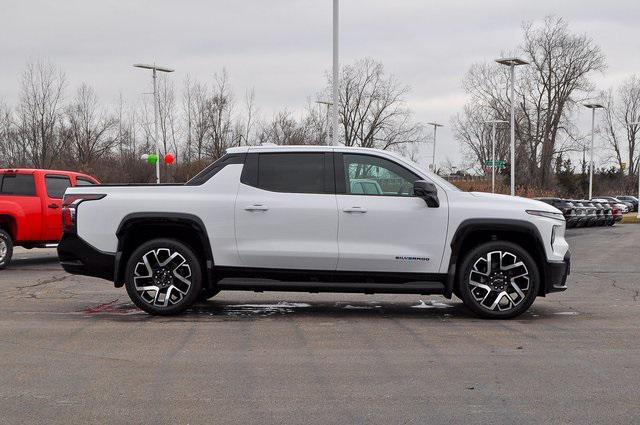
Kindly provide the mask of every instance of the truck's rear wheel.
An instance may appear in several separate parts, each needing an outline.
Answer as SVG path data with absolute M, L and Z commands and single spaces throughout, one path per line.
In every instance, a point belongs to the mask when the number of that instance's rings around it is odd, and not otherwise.
M 497 319 L 513 318 L 521 314 L 529 308 L 537 296 L 540 283 L 539 270 L 532 256 L 518 245 L 504 241 L 496 241 L 480 245 L 467 254 L 460 267 L 459 284 L 459 291 L 464 304 L 477 315 L 484 318 Z
M 13 249 L 13 242 L 10 234 L 4 230 L 0 228 L 0 269 L 4 269 L 10 262 L 12 257 Z
M 151 314 L 160 315 L 171 315 L 181 313 L 193 304 L 201 293 L 202 283 L 202 275 L 200 261 L 191 248 L 178 241 L 170 239 L 156 239 L 143 244 L 132 253 L 128 262 L 126 272 L 126 289 L 131 299 L 138 307 Z

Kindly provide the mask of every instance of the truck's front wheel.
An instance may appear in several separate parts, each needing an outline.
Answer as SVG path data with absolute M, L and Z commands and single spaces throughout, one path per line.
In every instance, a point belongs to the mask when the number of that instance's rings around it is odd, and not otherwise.
M 504 241 L 496 241 L 480 245 L 469 252 L 462 262 L 458 279 L 460 296 L 467 307 L 482 318 L 503 319 L 517 317 L 529 308 L 537 296 L 540 283 L 539 270 L 532 256 L 518 245 Z
M 160 315 L 171 315 L 181 313 L 193 304 L 201 293 L 202 283 L 202 275 L 200 262 L 197 256 L 191 248 L 181 242 L 170 239 L 156 239 L 143 244 L 132 253 L 128 262 L 126 272 L 126 289 L 131 299 L 138 307 L 151 314 Z
M 13 249 L 13 242 L 10 234 L 4 230 L 0 228 L 0 269 L 4 269 L 10 262 L 12 257 Z

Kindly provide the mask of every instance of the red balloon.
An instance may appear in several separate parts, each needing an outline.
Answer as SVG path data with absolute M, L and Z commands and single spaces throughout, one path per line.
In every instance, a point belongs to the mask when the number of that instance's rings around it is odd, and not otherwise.
M 164 160 L 167 165 L 173 164 L 175 160 L 175 156 L 173 154 L 169 153 L 165 155 Z

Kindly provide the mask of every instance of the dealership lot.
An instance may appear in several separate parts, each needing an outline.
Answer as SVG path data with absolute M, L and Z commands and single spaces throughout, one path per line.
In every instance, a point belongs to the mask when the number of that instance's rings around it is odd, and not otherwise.
M 134 308 L 123 289 L 114 289 L 109 282 L 66 274 L 57 263 L 54 250 L 16 251 L 14 265 L 0 273 L 0 404 L 0 423 L 417 423 L 636 423 L 640 418 L 637 387 L 640 380 L 640 226 L 629 224 L 603 228 L 569 230 L 573 264 L 567 292 L 539 298 L 527 313 L 512 321 L 486 321 L 473 318 L 459 301 L 434 296 L 268 293 L 224 293 L 180 317 L 153 318 Z

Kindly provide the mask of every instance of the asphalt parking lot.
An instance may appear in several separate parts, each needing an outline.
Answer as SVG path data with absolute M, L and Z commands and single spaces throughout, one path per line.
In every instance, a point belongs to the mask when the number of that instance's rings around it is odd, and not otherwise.
M 57 263 L 54 250 L 16 251 L 14 265 L 0 274 L 0 424 L 173 423 L 349 424 L 356 423 L 413 424 L 438 423 L 638 423 L 640 419 L 640 226 L 629 224 L 606 228 L 569 230 L 568 237 L 574 257 L 568 292 L 538 299 L 526 315 L 511 321 L 482 321 L 471 316 L 458 301 L 435 297 L 343 294 L 225 293 L 177 318 L 153 318 L 135 309 L 122 289 L 114 289 L 109 282 L 66 274 Z

